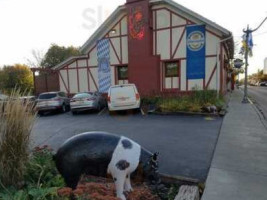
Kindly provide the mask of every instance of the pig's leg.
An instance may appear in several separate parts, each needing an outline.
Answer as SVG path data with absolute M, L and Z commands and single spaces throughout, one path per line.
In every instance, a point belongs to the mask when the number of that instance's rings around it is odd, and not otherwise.
M 122 200 L 126 200 L 126 198 L 124 194 L 123 193 L 124 185 L 126 177 L 126 173 L 122 172 L 118 173 L 117 172 L 115 177 L 114 175 L 113 177 L 115 184 L 117 196 L 119 198 Z
M 80 177 L 79 175 L 76 175 L 72 176 L 68 176 L 64 177 L 65 181 L 67 186 L 73 189 L 73 190 L 76 189 L 77 186 L 79 181 Z
M 126 177 L 125 183 L 124 186 L 124 190 L 127 192 L 132 192 L 133 190 L 133 189 L 131 185 L 131 184 L 130 180 L 131 182 L 130 175 L 131 174 L 127 174 Z

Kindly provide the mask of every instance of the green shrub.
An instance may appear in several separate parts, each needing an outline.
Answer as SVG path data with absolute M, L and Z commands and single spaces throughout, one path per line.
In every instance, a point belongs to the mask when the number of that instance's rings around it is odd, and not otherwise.
M 26 173 L 24 178 L 27 185 L 30 185 L 36 187 L 62 187 L 64 186 L 64 182 L 63 178 L 59 175 L 54 162 L 53 159 L 52 149 L 50 149 L 46 146 L 42 147 L 36 147 L 33 152 L 31 156 L 29 161 L 26 166 L 27 168 Z
M 0 199 L 7 200 L 64 200 L 64 198 L 58 197 L 57 192 L 58 189 L 65 186 L 64 180 L 58 173 L 53 160 L 52 154 L 52 150 L 45 146 L 40 148 L 39 147 L 35 148 L 31 155 L 29 160 L 26 165 L 26 169 L 24 177 L 24 187 L 18 190 L 14 187 L 9 187 L 7 188 L 2 185 L 0 188 Z
M 177 112 L 181 111 L 190 112 L 202 112 L 202 108 L 205 107 L 215 105 L 219 110 L 223 107 L 224 103 L 224 99 L 221 95 L 218 99 L 216 91 L 208 90 L 194 90 L 191 95 L 177 96 L 166 96 L 158 97 L 160 96 L 152 97 L 147 97 L 142 100 L 143 105 L 148 105 L 152 104 L 156 106 L 157 110 L 161 112 Z

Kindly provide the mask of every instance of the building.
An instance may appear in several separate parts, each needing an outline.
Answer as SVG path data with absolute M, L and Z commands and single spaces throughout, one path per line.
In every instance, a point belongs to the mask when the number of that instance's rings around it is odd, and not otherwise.
M 229 60 L 233 58 L 234 50 L 234 44 L 231 32 L 213 22 L 182 6 L 171 0 L 127 0 L 126 4 L 118 7 L 111 15 L 85 43 L 81 49 L 83 56 L 75 57 L 70 58 L 56 66 L 52 68 L 54 71 L 53 76 L 57 73 L 58 81 L 58 90 L 64 91 L 70 94 L 86 91 L 97 91 L 106 92 L 110 85 L 129 83 L 135 83 L 139 91 L 144 95 L 168 93 L 178 94 L 183 93 L 187 93 L 196 88 L 201 90 L 206 89 L 218 90 L 224 94 L 230 86 L 228 83 L 232 75 L 228 72 L 229 64 Z

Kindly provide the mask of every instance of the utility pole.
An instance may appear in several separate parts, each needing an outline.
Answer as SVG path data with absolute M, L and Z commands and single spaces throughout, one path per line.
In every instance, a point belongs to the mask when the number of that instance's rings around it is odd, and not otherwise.
M 249 103 L 248 98 L 248 92 L 247 88 L 248 84 L 248 65 L 249 67 L 248 61 L 248 57 L 249 49 L 248 42 L 250 34 L 251 34 L 259 29 L 267 19 L 267 16 L 257 28 L 253 30 L 249 28 L 249 27 L 248 25 L 246 31 L 244 28 L 243 32 L 245 33 L 246 37 L 245 54 L 245 79 L 244 96 L 242 102 L 243 103 Z

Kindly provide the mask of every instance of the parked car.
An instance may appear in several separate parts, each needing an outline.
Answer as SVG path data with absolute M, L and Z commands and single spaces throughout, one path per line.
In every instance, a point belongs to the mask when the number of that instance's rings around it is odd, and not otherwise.
M 129 110 L 130 109 L 139 109 L 140 107 L 140 96 L 136 87 L 134 84 L 125 84 L 123 85 L 119 85 L 111 86 L 108 93 L 108 105 L 109 111 Z
M 33 112 L 37 103 L 37 98 L 34 96 L 24 96 L 19 98 L 22 104 L 25 105 L 27 104 L 28 108 L 32 110 Z
M 62 112 L 66 112 L 70 106 L 70 100 L 65 92 L 46 92 L 48 93 L 44 93 L 40 94 L 37 100 L 36 110 L 37 110 L 40 115 L 41 115 L 45 112 L 49 111 L 53 111 L 58 110 Z
M 98 110 L 100 111 L 106 104 L 105 98 L 103 97 L 101 93 L 95 92 L 82 92 L 84 93 L 79 93 L 74 96 L 70 101 L 70 105 L 71 111 L 73 114 L 76 114 L 77 112 L 89 110 Z
M 258 86 L 263 86 L 263 87 L 267 86 L 267 82 L 262 82 L 258 84 L 260 85 Z
M 0 94 L 0 101 L 4 101 L 4 100 L 8 99 L 8 96 L 4 95 L 5 94 Z

